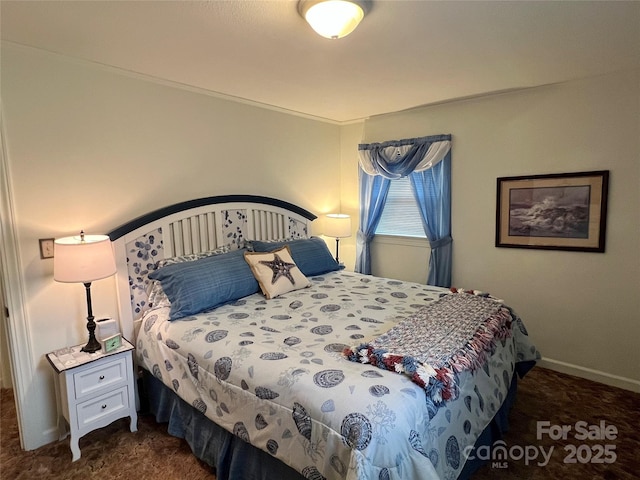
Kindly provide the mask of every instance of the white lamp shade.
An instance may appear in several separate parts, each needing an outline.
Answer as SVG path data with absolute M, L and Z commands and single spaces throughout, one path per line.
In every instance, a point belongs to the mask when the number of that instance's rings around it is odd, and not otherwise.
M 351 237 L 351 220 L 349 215 L 343 214 L 327 214 L 325 221 L 325 229 L 324 234 L 327 236 L 337 238 Z
M 112 245 L 108 236 L 104 235 L 80 235 L 82 236 L 67 237 L 54 240 L 54 280 L 65 283 L 88 283 L 108 277 L 116 273 L 116 268 Z
M 332 39 L 342 38 L 352 32 L 358 25 L 363 18 L 365 13 L 363 7 L 355 1 L 341 0 L 304 0 L 299 3 L 299 10 L 302 15 L 314 30 L 320 35 L 327 38 Z

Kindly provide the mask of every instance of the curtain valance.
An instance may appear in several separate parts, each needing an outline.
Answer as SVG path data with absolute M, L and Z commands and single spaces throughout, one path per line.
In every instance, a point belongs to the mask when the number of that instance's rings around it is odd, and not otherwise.
M 436 135 L 409 139 L 388 141 L 380 143 L 360 144 L 358 148 L 360 159 L 359 163 L 363 172 L 369 175 L 380 175 L 389 179 L 395 179 L 404 177 L 414 172 L 420 172 L 431 168 L 441 161 L 451 149 L 451 135 Z

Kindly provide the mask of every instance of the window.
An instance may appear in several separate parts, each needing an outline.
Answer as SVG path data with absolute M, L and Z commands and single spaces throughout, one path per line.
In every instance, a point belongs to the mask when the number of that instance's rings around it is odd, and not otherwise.
M 387 235 L 411 237 L 427 238 L 422 224 L 421 215 L 417 203 L 414 197 L 413 191 L 409 177 L 401 177 L 403 178 L 391 180 L 388 194 L 379 225 L 378 225 L 375 233 L 381 235 Z

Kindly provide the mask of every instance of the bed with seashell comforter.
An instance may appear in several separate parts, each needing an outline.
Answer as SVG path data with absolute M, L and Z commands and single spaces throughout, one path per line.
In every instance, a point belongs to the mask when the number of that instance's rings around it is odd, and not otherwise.
M 476 464 L 467 460 L 478 445 L 492 441 L 488 432 L 504 427 L 517 382 L 539 357 L 518 314 L 495 298 L 475 292 L 447 289 L 344 271 L 337 265 L 321 239 L 300 239 L 277 243 L 241 241 L 232 246 L 150 265 L 146 282 L 149 294 L 135 342 L 138 364 L 147 371 L 145 389 L 151 409 L 159 420 L 169 422 L 169 433 L 185 438 L 197 456 L 214 467 L 219 479 L 451 479 L 467 477 Z M 249 262 L 251 255 L 269 274 L 262 279 Z M 142 243 L 129 243 L 128 263 Z M 275 285 L 287 285 L 284 293 L 269 291 Z

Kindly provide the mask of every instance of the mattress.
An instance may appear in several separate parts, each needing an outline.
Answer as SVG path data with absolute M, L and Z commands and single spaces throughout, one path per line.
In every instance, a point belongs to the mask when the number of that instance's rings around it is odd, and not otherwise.
M 304 478 L 363 479 L 457 478 L 478 437 L 499 410 L 509 390 L 517 364 L 538 359 L 538 352 L 529 340 L 524 325 L 514 312 L 510 335 L 496 342 L 481 367 L 456 373 L 456 396 L 434 409 L 428 407 L 424 389 L 405 375 L 346 359 L 343 350 L 376 339 L 409 316 L 451 292 L 447 289 L 339 271 L 309 278 L 312 286 L 269 300 L 257 293 L 202 313 L 170 321 L 168 305 L 146 311 L 137 340 L 138 362 L 189 404 L 218 425 L 298 471 Z

